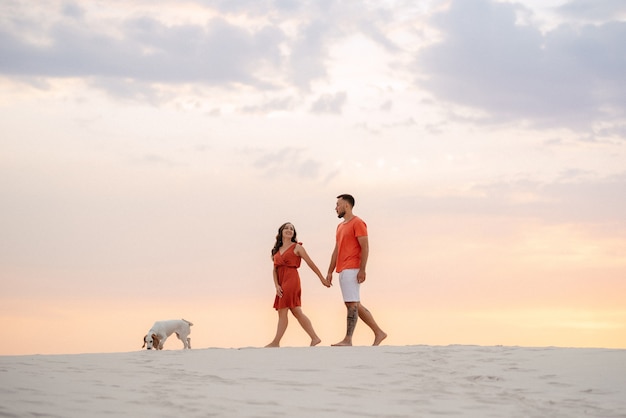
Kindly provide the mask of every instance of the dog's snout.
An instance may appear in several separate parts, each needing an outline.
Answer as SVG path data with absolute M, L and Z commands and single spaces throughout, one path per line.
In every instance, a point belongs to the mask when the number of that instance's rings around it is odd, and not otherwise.
M 152 348 L 151 347 L 147 347 L 147 350 L 151 350 Z

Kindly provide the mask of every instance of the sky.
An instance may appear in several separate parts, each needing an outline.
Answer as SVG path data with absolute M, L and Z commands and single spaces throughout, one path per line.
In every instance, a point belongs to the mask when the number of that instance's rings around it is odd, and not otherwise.
M 156 320 L 183 318 L 192 321 L 192 348 L 262 347 L 273 338 L 277 320 L 270 254 L 279 225 L 292 221 L 309 256 L 326 273 L 339 220 L 334 210 L 337 195 L 350 192 L 356 199 L 354 212 L 368 223 L 370 254 L 361 300 L 388 334 L 387 345 L 440 345 L 457 344 L 626 348 L 626 3 L 621 0 L 432 0 L 428 1 L 164 0 L 51 1 L 4 0 L 0 6 L 0 315 L 5 338 L 0 355 L 139 351 L 144 335 Z M 304 263 L 300 270 L 304 310 L 325 345 L 342 340 L 347 316 L 338 285 L 326 289 Z M 282 345 L 307 346 L 309 339 L 292 316 Z M 364 323 L 356 325 L 354 344 L 371 345 L 374 336 Z M 167 341 L 165 349 L 183 348 L 175 338 Z

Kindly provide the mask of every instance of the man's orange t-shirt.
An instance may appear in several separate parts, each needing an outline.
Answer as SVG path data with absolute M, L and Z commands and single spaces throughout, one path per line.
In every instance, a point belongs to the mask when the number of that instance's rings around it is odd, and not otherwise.
M 355 216 L 349 221 L 345 223 L 340 223 L 337 228 L 336 235 L 336 242 L 338 251 L 336 269 L 338 273 L 346 269 L 356 269 L 360 268 L 361 258 L 361 247 L 358 241 L 357 237 L 367 236 L 367 225 L 363 220 Z

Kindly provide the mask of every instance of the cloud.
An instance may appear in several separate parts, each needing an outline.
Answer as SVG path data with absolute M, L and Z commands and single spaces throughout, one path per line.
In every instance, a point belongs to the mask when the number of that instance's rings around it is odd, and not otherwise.
M 289 83 L 308 90 L 310 82 L 326 76 L 327 45 L 332 37 L 328 33 L 338 33 L 328 19 L 318 17 L 327 2 L 306 6 L 289 0 L 269 1 L 207 1 L 195 3 L 216 16 L 205 24 L 191 23 L 170 24 L 148 15 L 155 5 L 146 5 L 141 11 L 142 15 L 125 14 L 125 18 L 106 18 L 100 13 L 88 14 L 75 3 L 66 3 L 57 11 L 49 9 L 44 23 L 40 13 L 23 16 L 16 5 L 4 18 L 4 23 L 0 31 L 0 73 L 12 77 L 72 77 L 92 80 L 104 78 L 121 80 L 116 82 L 97 82 L 98 87 L 132 82 L 136 85 L 162 83 L 167 84 L 196 83 L 224 86 L 239 84 L 261 89 L 273 89 L 282 84 Z M 297 29 L 288 36 L 280 27 L 288 21 Z M 254 26 L 237 17 L 251 16 L 258 18 Z M 303 6 L 308 11 L 299 13 Z
M 150 164 L 164 165 L 170 167 L 182 166 L 177 162 L 172 159 L 161 156 L 154 153 L 147 153 L 139 158 L 133 160 L 139 163 Z
M 259 88 L 271 88 L 276 80 L 264 78 L 257 74 L 259 69 L 280 67 L 282 60 L 280 45 L 286 37 L 277 27 L 265 26 L 255 30 L 235 25 L 219 18 L 212 19 L 204 25 L 187 24 L 170 26 L 152 18 L 142 17 L 119 22 L 117 35 L 93 28 L 87 22 L 59 20 L 39 35 L 46 42 L 32 42 L 23 33 L 0 30 L 0 73 L 12 76 L 101 78 L 113 78 L 151 83 L 203 83 L 208 85 L 238 83 L 249 85 Z M 65 12 L 80 16 L 73 8 Z
M 290 176 L 292 175 L 302 179 L 316 180 L 319 177 L 322 164 L 314 159 L 308 158 L 302 156 L 304 150 L 296 148 L 291 148 L 287 147 L 274 152 L 264 152 L 254 161 L 253 166 L 257 169 L 262 171 L 265 176 L 273 178 L 283 174 Z
M 572 0 L 556 8 L 557 11 L 565 16 L 577 18 L 584 20 L 596 20 L 603 21 L 615 19 L 617 17 L 624 17 L 626 14 L 626 3 L 622 0 L 604 0 L 600 1 L 596 0 Z
M 443 40 L 423 50 L 417 57 L 415 69 L 419 74 L 418 84 L 439 98 L 454 103 L 486 111 L 491 117 L 490 122 L 504 122 L 526 120 L 538 125 L 580 128 L 587 128 L 596 120 L 617 120 L 626 114 L 626 86 L 623 81 L 623 75 L 626 71 L 626 22 L 613 21 L 598 25 L 574 26 L 566 23 L 544 34 L 538 27 L 518 23 L 518 15 L 530 12 L 518 4 L 498 3 L 485 0 L 451 1 L 449 10 L 434 15 L 431 22 L 440 32 Z
M 67 3 L 62 6 L 62 14 L 68 17 L 79 19 L 81 19 L 84 15 L 84 10 L 74 3 Z
M 518 218 L 534 218 L 550 223 L 570 223 L 620 226 L 626 212 L 626 196 L 623 192 L 626 188 L 626 172 L 602 178 L 595 178 L 592 173 L 574 169 L 564 171 L 559 178 L 551 182 L 543 182 L 527 179 L 512 181 L 499 181 L 474 185 L 467 194 L 455 195 L 450 194 L 436 197 L 420 196 L 406 197 L 403 202 L 403 208 L 411 213 L 473 215 L 497 218 L 507 217 Z
M 327 113 L 331 113 L 340 114 L 347 100 L 347 92 L 339 92 L 334 94 L 323 94 L 313 103 L 311 107 L 311 111 L 318 114 Z
M 300 88 L 306 90 L 310 87 L 310 83 L 315 80 L 325 77 L 327 74 L 326 66 L 324 60 L 327 54 L 327 44 L 325 34 L 329 28 L 327 22 L 319 20 L 309 23 L 300 34 L 293 44 L 290 56 L 291 79 L 294 84 Z
M 244 113 L 255 114 L 265 114 L 270 112 L 279 111 L 286 111 L 290 110 L 294 108 L 296 104 L 296 99 L 289 97 L 283 97 L 271 99 L 259 105 L 251 105 L 242 107 L 241 109 Z
M 10 77 L 81 78 L 101 88 L 112 86 L 111 93 L 116 94 L 120 85 L 142 89 L 166 85 L 197 84 L 230 88 L 241 86 L 262 90 L 294 87 L 305 92 L 311 90 L 311 83 L 328 77 L 330 64 L 329 49 L 340 40 L 360 32 L 390 50 L 400 50 L 386 37 L 385 26 L 393 16 L 381 6 L 358 6 L 331 0 L 306 3 L 289 0 L 227 0 L 195 0 L 186 5 L 206 13 L 207 21 L 178 18 L 168 22 L 167 15 L 159 12 L 160 8 L 171 5 L 164 1 L 147 2 L 137 1 L 132 9 L 127 9 L 122 2 L 110 2 L 105 10 L 96 10 L 69 2 L 44 10 L 25 7 L 15 3 L 3 17 L 3 24 L 0 28 L 0 73 Z M 145 96 L 145 91 L 137 95 L 122 89 L 124 96 Z
M 400 48 L 385 34 L 384 30 L 377 26 L 372 20 L 368 19 L 369 20 L 364 19 L 357 23 L 360 32 L 361 32 L 373 41 L 387 50 L 393 52 L 399 52 Z M 379 15 L 386 15 L 381 8 Z M 385 21 L 389 16 L 383 16 Z
M 200 0 L 196 3 L 205 4 L 208 6 L 214 7 L 222 11 L 230 13 L 244 13 L 254 15 L 263 15 L 269 10 L 275 9 L 284 12 L 296 12 L 302 8 L 302 2 L 295 0 Z
M 167 2 L 137 3 L 133 13 L 121 6 L 122 2 L 113 2 L 105 13 L 84 6 L 80 3 L 64 3 L 47 11 L 44 19 L 41 11 L 23 14 L 18 6 L 9 8 L 0 27 L 0 75 L 31 84 L 53 78 L 76 78 L 119 97 L 156 103 L 185 92 L 200 91 L 203 87 L 227 89 L 232 93 L 268 92 L 283 97 L 297 93 L 319 97 L 309 109 L 316 114 L 340 114 L 346 104 L 347 93 L 320 96 L 312 87 L 331 80 L 333 64 L 341 65 L 341 58 L 330 55 L 332 48 L 359 33 L 385 49 L 397 76 L 404 77 L 402 70 L 408 70 L 419 86 L 441 101 L 481 110 L 486 123 L 528 121 L 538 126 L 587 128 L 600 121 L 615 125 L 626 114 L 626 89 L 622 74 L 626 73 L 626 22 L 616 20 L 590 25 L 563 24 L 546 32 L 534 25 L 532 12 L 520 4 L 482 0 L 452 0 L 449 8 L 430 17 L 429 24 L 438 30 L 440 41 L 417 50 L 398 34 L 399 27 L 406 28 L 406 22 L 415 22 L 412 39 L 428 41 L 423 23 L 424 13 L 416 14 L 407 2 L 357 5 L 332 0 L 308 3 L 287 0 L 192 1 L 193 6 L 206 13 L 207 21 L 177 19 L 169 23 L 156 10 Z M 275 101 L 265 105 L 238 107 L 245 112 L 260 113 L 293 106 L 286 100 Z M 575 0 L 559 9 L 563 15 L 581 14 L 596 3 Z M 597 15 L 613 16 L 624 8 L 617 3 L 605 2 Z M 401 68 L 396 64 L 405 60 L 405 54 L 414 54 L 412 66 Z M 390 100 L 383 111 L 392 109 Z

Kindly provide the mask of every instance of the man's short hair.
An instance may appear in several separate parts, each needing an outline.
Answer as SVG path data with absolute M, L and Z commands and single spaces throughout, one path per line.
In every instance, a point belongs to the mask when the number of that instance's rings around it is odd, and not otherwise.
M 339 199 L 342 199 L 346 201 L 347 201 L 353 208 L 355 204 L 355 200 L 353 196 L 349 194 L 342 194 L 336 197 Z

